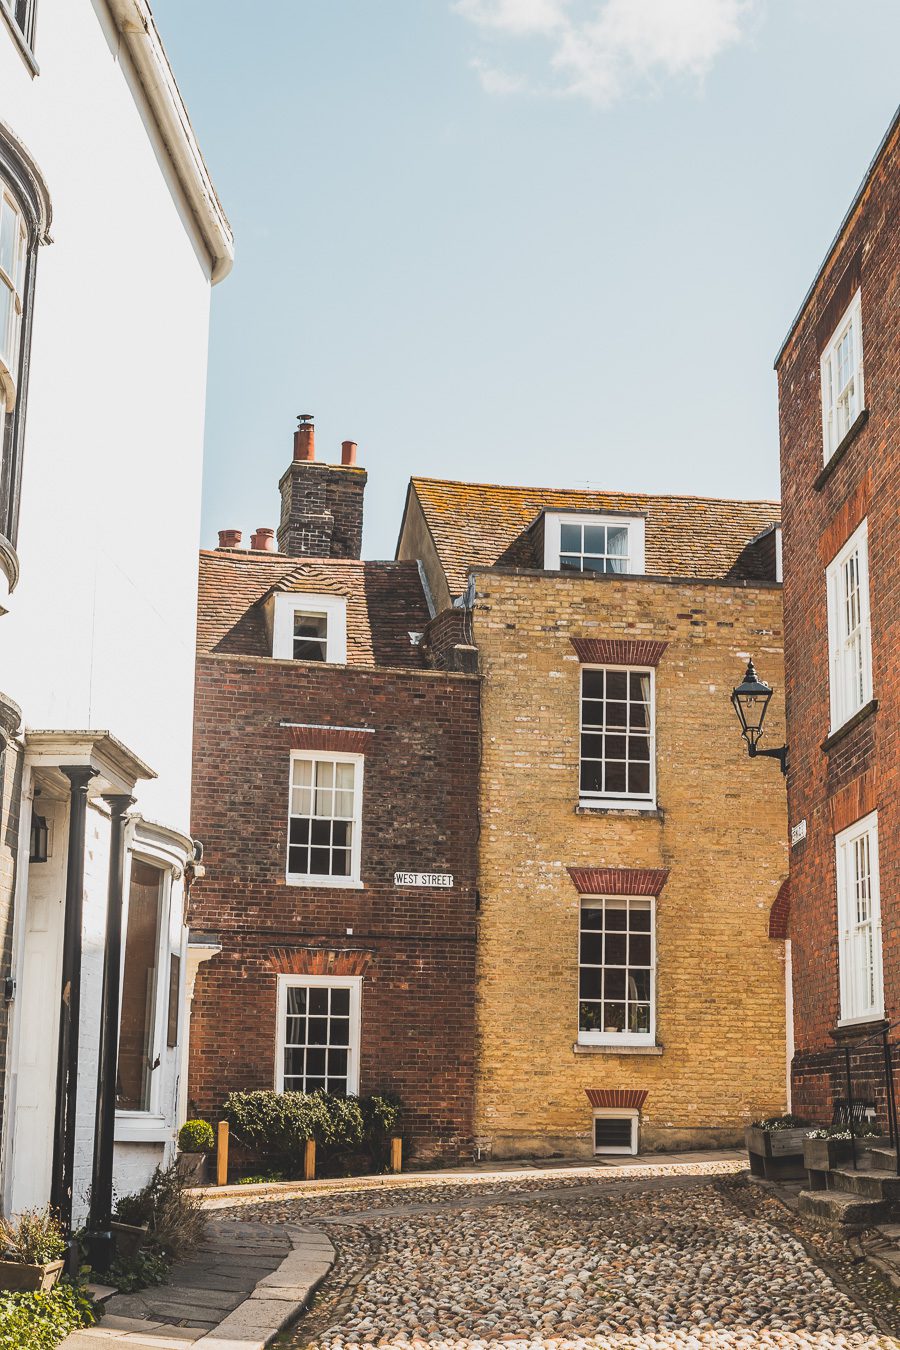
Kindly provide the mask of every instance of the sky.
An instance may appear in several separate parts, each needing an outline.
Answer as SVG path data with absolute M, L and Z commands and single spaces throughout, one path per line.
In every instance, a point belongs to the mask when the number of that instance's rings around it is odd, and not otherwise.
M 368 477 L 364 555 L 393 557 L 408 478 L 414 474 L 479 481 L 758 498 L 778 497 L 777 391 L 772 361 L 895 110 L 900 18 L 892 0 L 706 0 L 274 0 L 248 8 L 237 0 L 152 0 L 153 10 L 237 243 L 234 271 L 213 290 L 202 543 L 214 547 L 218 529 L 277 525 L 279 478 L 290 461 L 296 415 L 315 414 L 318 458 L 339 461 L 341 440 L 356 440 Z

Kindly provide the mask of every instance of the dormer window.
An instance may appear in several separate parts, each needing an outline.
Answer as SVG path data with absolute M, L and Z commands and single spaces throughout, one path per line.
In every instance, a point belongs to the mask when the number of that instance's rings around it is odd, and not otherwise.
M 644 569 L 644 518 L 640 517 L 578 513 L 561 513 L 547 512 L 544 519 L 544 567 L 549 570 L 610 573 L 642 573 Z
M 346 599 L 342 596 L 306 593 L 283 593 L 274 596 L 273 642 L 272 655 L 279 659 L 339 664 L 345 664 L 347 657 L 347 634 Z

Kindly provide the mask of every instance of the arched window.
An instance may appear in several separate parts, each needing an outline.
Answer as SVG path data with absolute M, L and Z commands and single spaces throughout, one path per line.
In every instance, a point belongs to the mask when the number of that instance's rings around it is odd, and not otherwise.
M 4 577 L 8 591 L 14 589 L 18 576 L 18 562 L 15 551 L 18 522 L 29 361 L 30 336 L 37 250 L 40 244 L 49 242 L 50 200 L 39 172 L 21 143 L 0 122 L 0 608 Z

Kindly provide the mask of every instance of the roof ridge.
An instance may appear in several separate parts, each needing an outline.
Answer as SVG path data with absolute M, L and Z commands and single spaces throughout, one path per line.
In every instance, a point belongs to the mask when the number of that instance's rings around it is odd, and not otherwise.
M 625 489 L 604 489 L 576 488 L 497 483 L 439 478 L 422 475 L 411 475 L 410 483 L 426 483 L 473 488 L 482 488 L 534 493 L 563 493 L 583 495 L 627 496 L 654 501 L 667 500 L 709 502 L 758 506 L 774 506 L 781 508 L 781 499 L 763 498 L 743 498 L 708 496 L 688 493 L 656 493 Z

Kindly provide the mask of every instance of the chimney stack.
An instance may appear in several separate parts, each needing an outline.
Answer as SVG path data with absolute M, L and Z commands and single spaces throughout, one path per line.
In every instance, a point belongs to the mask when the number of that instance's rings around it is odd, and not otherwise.
M 218 531 L 218 549 L 236 549 L 241 547 L 242 533 L 240 530 L 232 529 Z
M 258 527 L 251 537 L 250 548 L 256 551 L 260 551 L 275 552 L 275 533 L 274 529 L 266 527 Z
M 315 428 L 312 414 L 300 414 L 298 418 L 299 425 L 294 434 L 294 446 L 293 457 L 295 461 L 306 462 L 313 462 L 315 458 Z
M 342 442 L 340 465 L 315 461 L 315 435 L 312 414 L 303 414 L 294 436 L 293 460 L 279 482 L 282 501 L 281 518 L 277 534 L 279 552 L 292 557 L 308 558 L 359 559 L 362 554 L 363 496 L 368 474 L 356 464 L 357 444 L 351 440 Z

